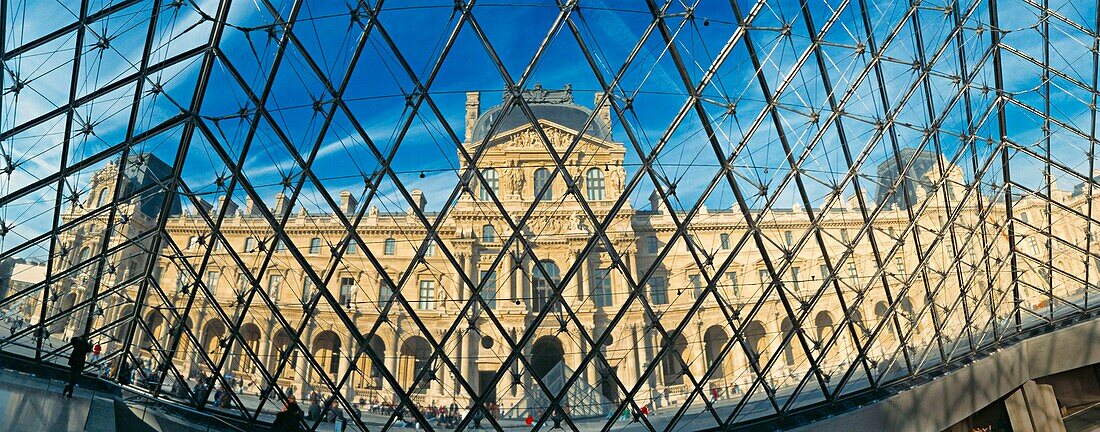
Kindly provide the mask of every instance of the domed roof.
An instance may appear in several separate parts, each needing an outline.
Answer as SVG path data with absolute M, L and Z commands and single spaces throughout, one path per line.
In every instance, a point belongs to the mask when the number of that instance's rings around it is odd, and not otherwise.
M 592 114 L 591 109 L 573 103 L 571 86 L 567 85 L 563 90 L 546 90 L 537 84 L 532 90 L 523 90 L 523 97 L 530 107 L 535 117 L 540 120 L 545 120 L 579 132 Z M 530 124 L 530 120 L 518 106 L 512 105 L 506 112 L 502 103 L 487 110 L 477 119 L 470 142 L 480 142 L 485 138 L 493 124 L 500 116 L 504 116 L 496 130 L 499 133 Z M 583 133 L 606 140 L 610 137 L 609 127 L 597 116 Z

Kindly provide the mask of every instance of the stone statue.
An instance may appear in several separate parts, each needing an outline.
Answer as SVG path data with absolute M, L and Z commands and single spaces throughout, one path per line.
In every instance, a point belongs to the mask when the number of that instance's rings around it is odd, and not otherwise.
M 611 168 L 609 174 L 608 178 L 609 188 L 612 191 L 621 191 L 624 186 L 625 175 L 625 171 L 622 166 L 616 165 L 615 167 Z
M 524 171 L 519 167 L 513 167 L 509 172 L 511 188 L 511 193 L 516 196 L 521 196 L 526 181 Z

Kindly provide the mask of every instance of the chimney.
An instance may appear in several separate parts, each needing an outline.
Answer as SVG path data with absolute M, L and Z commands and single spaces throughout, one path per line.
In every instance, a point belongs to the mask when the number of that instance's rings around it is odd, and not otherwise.
M 351 215 L 356 211 L 357 201 L 351 194 L 348 190 L 342 190 L 340 193 L 340 207 L 341 211 L 347 215 Z
M 651 211 L 656 214 L 662 214 L 663 207 L 661 201 L 660 196 L 655 189 L 649 196 L 650 208 Z
M 199 211 L 209 214 L 213 207 L 210 203 L 201 198 L 197 198 L 198 203 L 197 204 Z
M 226 208 L 225 213 L 231 217 L 236 213 L 238 207 L 235 203 L 230 200 L 227 200 L 227 197 L 223 195 L 218 198 L 217 203 L 218 208 L 221 209 L 224 205 Z
M 594 100 L 593 104 L 595 108 L 594 109 L 597 113 L 597 118 L 603 122 L 608 129 L 609 138 L 610 138 L 611 122 L 611 113 L 610 94 L 598 92 L 594 96 Z M 602 104 L 599 103 L 605 95 L 608 95 L 608 99 Z
M 420 189 L 412 189 L 411 192 L 411 196 L 415 205 L 422 211 L 424 210 L 427 201 Z M 410 207 L 409 212 L 412 213 L 412 209 Z
M 469 142 L 473 140 L 473 131 L 480 113 L 480 92 L 466 92 L 466 111 L 465 126 L 466 124 L 465 137 L 466 141 Z
M 250 216 L 254 215 L 256 211 L 255 204 L 251 197 L 246 197 L 245 201 L 244 216 Z
M 286 198 L 284 193 L 280 192 L 275 195 L 275 205 L 273 213 L 277 216 L 281 216 L 286 210 L 285 208 L 286 204 Z

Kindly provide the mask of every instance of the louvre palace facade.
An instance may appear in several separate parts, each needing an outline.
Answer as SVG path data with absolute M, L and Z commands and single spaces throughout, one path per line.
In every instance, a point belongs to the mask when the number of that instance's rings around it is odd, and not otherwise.
M 395 383 L 423 404 L 471 404 L 470 389 L 517 419 L 548 404 L 540 385 L 557 391 L 575 378 L 565 402 L 577 416 L 598 415 L 628 394 L 655 408 L 681 404 L 699 382 L 716 401 L 751 392 L 882 379 L 953 351 L 952 341 L 986 337 L 975 323 L 1011 320 L 1011 272 L 1017 272 L 1025 308 L 1041 309 L 1083 284 L 1085 265 L 1069 247 L 1041 248 L 1020 229 L 1049 230 L 1054 237 L 1083 238 L 1086 227 L 1059 224 L 1058 212 L 1086 212 L 1088 190 L 1053 191 L 1057 205 L 1032 197 L 1014 197 L 1019 244 L 1008 244 L 1003 207 L 960 196 L 982 190 L 966 187 L 959 164 L 929 152 L 904 149 L 879 165 L 877 178 L 866 178 L 860 195 L 838 191 L 809 209 L 796 203 L 758 218 L 756 209 L 675 206 L 656 193 L 624 195 L 631 182 L 650 182 L 641 163 L 626 161 L 624 144 L 613 137 L 609 107 L 591 108 L 568 88 L 554 91 L 538 87 L 523 94 L 542 128 L 534 128 L 518 107 L 507 111 L 476 93 L 467 93 L 465 143 L 457 152 L 461 171 L 478 170 L 441 219 L 438 205 L 448 198 L 410 189 L 404 211 L 381 211 L 352 189 L 320 201 L 334 210 L 318 211 L 289 203 L 287 196 L 188 196 L 185 190 L 169 204 L 164 242 L 141 237 L 157 223 L 162 195 L 137 193 L 169 172 L 169 164 L 149 155 L 132 155 L 121 174 L 116 160 L 92 175 L 82 202 L 68 202 L 63 220 L 80 222 L 60 235 L 68 253 L 52 265 L 66 272 L 47 317 L 70 309 L 83 311 L 49 324 L 53 337 L 68 339 L 90 313 L 96 313 L 93 340 L 113 348 L 132 331 L 141 374 L 171 363 L 173 379 L 193 385 L 217 369 L 244 395 L 263 397 L 275 386 L 302 399 L 327 383 L 353 401 L 394 402 Z M 148 294 L 144 305 L 123 302 L 91 312 L 82 308 L 92 274 L 102 274 L 104 288 L 138 290 L 130 281 L 150 265 L 164 296 Z M 128 216 L 109 245 L 100 244 L 108 216 L 86 211 L 112 199 L 116 181 L 124 182 L 117 211 Z M 1013 246 L 1022 255 L 1056 263 L 1056 273 L 1026 262 L 984 258 L 1005 256 Z M 108 271 L 97 273 L 88 258 L 105 247 L 111 257 Z M 145 319 L 132 326 L 119 325 L 137 306 Z M 268 218 L 283 222 L 289 243 L 279 240 Z M 34 323 L 38 310 L 27 302 L 26 319 Z M 260 302 L 280 312 L 261 314 Z M 594 230 L 589 214 L 607 226 Z

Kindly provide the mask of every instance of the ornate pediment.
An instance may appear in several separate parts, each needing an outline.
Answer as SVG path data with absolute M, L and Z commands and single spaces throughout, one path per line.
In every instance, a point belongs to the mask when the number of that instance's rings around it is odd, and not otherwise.
M 545 151 L 545 147 L 536 129 L 530 125 L 500 134 L 492 140 L 490 145 L 506 151 Z M 570 145 L 577 135 L 577 131 L 572 131 L 548 121 L 540 121 L 543 131 L 556 150 L 564 150 Z M 620 145 L 586 135 L 582 139 L 577 148 L 578 150 L 595 148 L 609 150 L 622 147 Z

